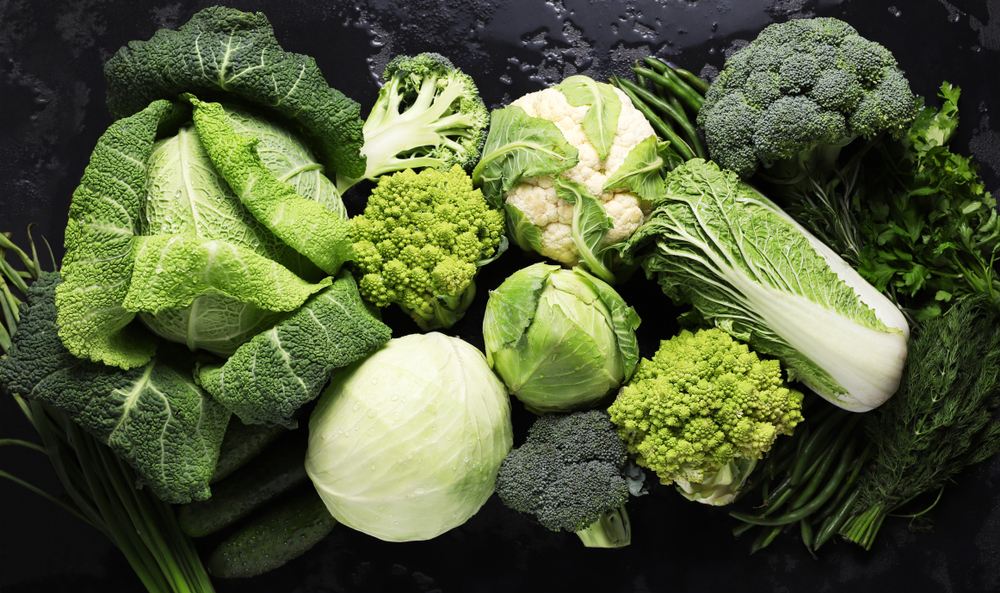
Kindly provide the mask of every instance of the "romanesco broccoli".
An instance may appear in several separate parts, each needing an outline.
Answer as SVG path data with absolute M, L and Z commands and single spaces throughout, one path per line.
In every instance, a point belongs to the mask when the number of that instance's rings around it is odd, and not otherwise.
M 356 251 L 355 271 L 362 297 L 380 308 L 396 302 L 425 330 L 450 327 L 461 318 L 475 295 L 474 278 L 479 267 L 496 257 L 506 246 L 503 214 L 489 207 L 479 190 L 473 188 L 471 179 L 458 164 L 449 171 L 425 169 L 418 173 L 408 169 L 381 178 L 369 198 L 364 213 L 352 219 L 351 237 Z
M 501 464 L 496 483 L 496 493 L 507 506 L 534 519 L 549 530 L 575 532 L 587 547 L 621 547 L 630 544 L 630 523 L 624 506 L 630 491 L 629 482 L 625 475 L 627 456 L 626 448 L 604 410 L 593 409 L 569 414 L 546 414 L 539 417 L 529 430 L 526 443 L 510 451 Z
M 766 27 L 752 43 L 730 57 L 708 91 L 697 121 L 705 132 L 708 148 L 713 160 L 745 177 L 753 175 L 762 164 L 770 177 L 787 182 L 801 180 L 805 175 L 828 169 L 839 154 L 840 149 L 856 137 L 871 138 L 884 130 L 897 138 L 907 131 L 916 114 L 916 101 L 891 52 L 879 44 L 862 38 L 852 26 L 833 18 L 796 19 Z
M 762 360 L 745 345 L 736 341 L 720 329 L 713 328 L 692 333 L 686 330 L 669 340 L 662 341 L 653 359 L 642 359 L 632 381 L 622 389 L 608 411 L 621 437 L 639 465 L 655 470 L 663 484 L 676 483 L 683 494 L 692 500 L 718 505 L 731 502 L 754 465 L 769 449 L 779 434 L 790 434 L 803 417 L 801 413 L 802 393 L 785 387 L 778 360 Z

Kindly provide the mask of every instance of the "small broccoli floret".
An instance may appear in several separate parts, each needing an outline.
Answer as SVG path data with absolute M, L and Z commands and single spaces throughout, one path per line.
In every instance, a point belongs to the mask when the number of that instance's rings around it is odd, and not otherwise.
M 428 167 L 446 170 L 457 164 L 469 171 L 476 164 L 489 122 L 489 114 L 472 78 L 464 73 L 445 57 L 436 53 L 423 53 L 416 56 L 399 55 L 388 63 L 382 77 L 384 82 L 374 106 L 363 127 L 364 144 L 361 150 L 367 161 L 364 178 L 375 179 L 383 175 L 409 168 L 416 169 Z M 359 180 L 339 178 L 338 189 L 342 192 Z
M 802 182 L 807 175 L 818 179 L 831 169 L 840 149 L 856 137 L 870 138 L 884 131 L 899 138 L 915 118 L 916 102 L 908 83 L 887 48 L 863 38 L 848 24 L 833 18 L 815 18 L 770 25 L 749 45 L 731 57 L 707 93 L 705 103 L 698 116 L 712 159 L 745 177 L 753 176 L 762 164 L 772 181 L 788 184 Z M 741 125 L 728 124 L 730 120 L 739 121 Z M 751 111 L 756 115 L 748 122 Z
M 621 547 L 630 544 L 630 523 L 624 506 L 629 494 L 629 483 L 625 476 L 627 459 L 626 449 L 607 413 L 601 410 L 589 410 L 567 414 L 548 414 L 540 416 L 529 430 L 526 442 L 509 453 L 502 463 L 497 477 L 496 492 L 507 506 L 534 519 L 549 530 L 575 532 L 587 547 Z
M 771 447 L 779 434 L 790 434 L 803 417 L 801 413 L 802 393 L 785 387 L 778 360 L 761 360 L 746 347 L 718 328 L 692 332 L 686 331 L 662 343 L 653 359 L 642 359 L 632 381 L 624 387 L 608 410 L 620 436 L 639 465 L 653 469 L 664 484 L 675 483 L 688 499 L 718 505 L 727 504 L 732 501 L 755 464 Z
M 409 169 L 382 177 L 369 198 L 364 213 L 352 219 L 351 238 L 356 252 L 354 270 L 362 297 L 380 308 L 396 302 L 425 330 L 450 327 L 461 318 L 475 294 L 474 278 L 479 266 L 495 257 L 505 246 L 503 213 L 489 208 L 479 189 L 473 189 L 471 179 L 457 163 L 448 171 L 426 169 L 418 173 Z

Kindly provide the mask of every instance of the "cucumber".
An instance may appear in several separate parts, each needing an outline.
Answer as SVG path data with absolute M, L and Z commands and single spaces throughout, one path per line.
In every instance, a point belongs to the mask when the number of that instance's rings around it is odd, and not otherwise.
M 231 474 L 261 452 L 280 436 L 289 430 L 279 424 L 271 426 L 256 424 L 246 425 L 237 416 L 233 415 L 227 427 L 221 447 L 219 459 L 209 483 L 215 483 Z
M 234 533 L 214 550 L 207 562 L 207 569 L 212 576 L 223 578 L 241 578 L 255 576 L 279 567 L 304 553 L 329 534 L 337 523 L 311 484 L 305 484 L 293 493 L 269 506 L 265 511 L 249 519 Z
M 212 486 L 212 495 L 209 499 L 179 506 L 177 515 L 182 531 L 192 537 L 201 537 L 214 533 L 231 525 L 282 494 L 290 491 L 308 480 L 305 470 L 304 463 L 308 440 L 305 430 L 291 432 L 278 440 L 237 471 Z

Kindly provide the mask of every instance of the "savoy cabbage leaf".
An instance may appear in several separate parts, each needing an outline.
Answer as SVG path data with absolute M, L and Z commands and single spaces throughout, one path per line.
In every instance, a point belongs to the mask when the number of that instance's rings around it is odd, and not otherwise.
M 214 5 L 200 11 L 176 30 L 160 29 L 147 41 L 134 41 L 119 50 L 104 66 L 108 83 L 107 102 L 113 117 L 120 118 L 135 114 L 156 99 L 173 99 L 186 92 L 213 99 L 236 99 L 257 105 L 282 118 L 295 122 L 315 145 L 329 176 L 363 177 L 365 170 L 365 158 L 360 152 L 363 141 L 359 104 L 329 86 L 312 57 L 283 51 L 265 15 Z
M 128 290 L 134 263 L 133 239 L 141 230 L 141 220 L 147 175 L 147 162 L 152 151 L 157 130 L 161 123 L 189 111 L 167 101 L 157 101 L 131 117 L 114 122 L 99 139 L 80 184 L 73 194 L 65 236 L 66 251 L 62 269 L 65 280 L 57 289 L 56 300 L 59 312 L 59 335 L 73 356 L 129 369 L 146 364 L 155 350 L 155 345 L 141 329 L 130 324 L 135 314 L 124 309 L 122 303 Z
M 201 140 L 212 162 L 248 211 L 286 244 L 302 254 L 328 274 L 336 274 L 342 264 L 354 257 L 353 245 L 349 238 L 350 222 L 321 204 L 299 196 L 291 186 L 281 181 L 266 167 L 257 150 L 259 139 L 238 133 L 227 116 L 225 108 L 219 103 L 202 102 L 190 95 L 185 96 L 195 106 L 193 118 Z
M 76 358 L 62 344 L 57 331 L 56 288 L 63 281 L 58 273 L 45 273 L 28 289 L 27 302 L 21 309 L 21 322 L 8 355 L 0 361 L 0 383 L 12 392 L 56 406 L 130 464 L 142 481 L 167 503 L 183 503 L 210 497 L 209 481 L 215 468 L 230 412 L 210 399 L 195 383 L 190 372 L 193 362 L 183 366 L 190 354 L 163 349 L 145 365 L 127 370 Z
M 391 339 L 391 330 L 370 312 L 361 298 L 352 275 L 344 270 L 332 285 L 309 299 L 300 308 L 267 331 L 259 334 L 242 346 L 222 365 L 202 365 L 197 372 L 197 381 L 220 403 L 233 411 L 245 424 L 281 424 L 294 429 L 298 423 L 291 417 L 300 406 L 318 396 L 334 371 L 359 359 Z

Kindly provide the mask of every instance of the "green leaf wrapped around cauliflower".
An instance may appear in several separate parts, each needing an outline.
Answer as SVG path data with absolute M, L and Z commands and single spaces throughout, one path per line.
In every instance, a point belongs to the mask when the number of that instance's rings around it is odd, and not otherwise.
M 639 194 L 634 190 L 651 186 L 634 177 L 659 177 L 660 166 L 649 167 L 649 159 L 658 159 L 656 137 L 650 124 L 621 91 L 611 86 L 580 75 L 569 77 L 556 86 L 522 96 L 505 109 L 495 111 L 480 164 L 473 173 L 474 180 L 494 203 L 504 206 L 512 239 L 520 246 L 571 267 L 582 262 L 594 274 L 613 284 L 615 256 L 607 247 L 624 241 L 639 228 L 649 214 L 652 196 Z
M 779 360 L 761 360 L 747 347 L 716 327 L 692 333 L 686 330 L 669 340 L 664 340 L 653 358 L 641 361 L 631 382 L 621 390 L 608 412 L 637 464 L 655 471 L 663 484 L 675 483 L 687 499 L 722 506 L 733 501 L 758 459 L 769 451 L 778 434 L 790 435 L 797 424 L 803 420 L 801 409 L 803 394 L 784 385 Z

